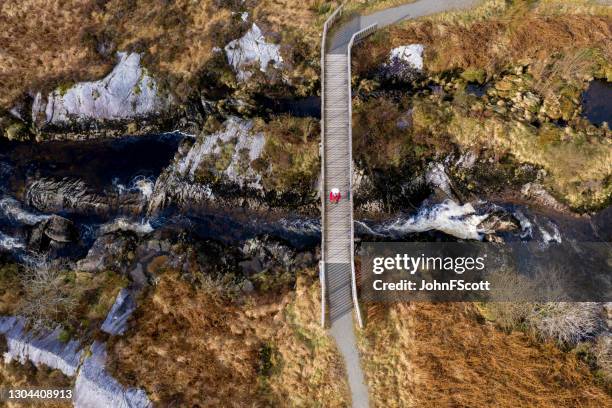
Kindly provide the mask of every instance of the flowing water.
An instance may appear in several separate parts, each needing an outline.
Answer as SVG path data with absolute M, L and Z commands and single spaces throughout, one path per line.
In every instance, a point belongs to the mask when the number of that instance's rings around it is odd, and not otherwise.
M 215 208 L 184 212 L 171 207 L 147 217 L 146 204 L 151 198 L 157 178 L 164 169 L 172 164 L 175 153 L 186 136 L 173 133 L 136 137 L 128 136 L 121 139 L 78 142 L 23 143 L 0 140 L 0 251 L 21 255 L 30 250 L 30 241 L 34 230 L 54 214 L 68 218 L 75 226 L 79 238 L 55 254 L 80 259 L 99 236 L 117 231 L 128 231 L 141 237 L 161 229 L 176 237 L 186 230 L 194 239 L 210 239 L 234 245 L 258 236 L 266 235 L 280 239 L 296 249 L 314 249 L 320 241 L 320 222 L 318 218 L 299 217 L 287 212 L 283 215 L 272 216 L 241 209 L 225 209 Z M 506 203 L 457 203 L 448 201 L 436 204 L 425 203 L 415 212 L 399 214 L 382 221 L 358 220 L 355 227 L 358 238 L 365 240 L 398 240 L 402 241 L 474 239 L 481 240 L 489 231 L 485 225 L 492 214 L 502 210 L 521 225 L 515 232 L 499 233 L 506 241 L 521 240 L 533 240 L 545 242 L 563 241 L 568 236 L 584 241 L 609 241 L 610 211 L 604 211 L 592 218 L 578 218 L 550 212 L 536 211 L 524 204 L 518 205 Z M 53 210 L 46 209 L 45 203 L 31 199 L 31 185 L 42 180 L 65 180 L 79 180 L 89 195 L 105 203 L 104 211 L 90 212 L 87 207 Z M 55 185 L 51 184 L 50 200 L 54 199 Z

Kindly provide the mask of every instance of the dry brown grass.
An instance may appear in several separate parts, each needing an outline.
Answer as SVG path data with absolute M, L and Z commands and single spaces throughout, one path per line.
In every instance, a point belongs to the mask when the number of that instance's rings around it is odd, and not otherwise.
M 347 3 L 345 11 L 350 12 L 354 11 L 364 15 L 373 13 L 373 12 L 413 2 L 416 0 L 354 0 Z
M 539 343 L 519 332 L 506 334 L 494 328 L 491 323 L 485 323 L 472 304 L 397 304 L 389 307 L 379 306 L 369 308 L 367 326 L 360 339 L 360 343 L 366 375 L 374 405 L 378 407 L 575 407 L 601 407 L 610 405 L 612 398 L 597 386 L 587 366 L 571 353 L 564 353 L 553 345 Z
M 86 43 L 83 39 L 87 31 L 92 28 L 93 21 L 89 18 L 96 2 L 85 0 L 25 0 L 21 1 L 0 1 L 0 87 L 0 107 L 8 107 L 23 92 L 40 88 L 49 81 L 57 83 L 79 79 L 94 78 L 101 76 L 110 68 L 110 61 L 106 60 L 97 53 L 94 47 Z
M 210 0 L 178 0 L 170 2 L 151 0 L 128 1 L 124 0 L 109 0 L 102 9 L 92 14 L 92 18 L 95 23 L 94 35 L 98 42 L 111 38 L 117 50 L 130 50 L 142 52 L 144 56 L 144 65 L 155 72 L 158 76 L 168 80 L 167 85 L 175 95 L 183 96 L 189 92 L 201 70 L 211 57 L 213 47 L 230 40 L 226 37 L 235 27 L 235 22 L 229 10 L 224 7 L 223 3 Z
M 17 361 L 13 361 L 10 363 L 0 363 L 0 388 L 5 389 L 21 389 L 30 387 L 44 389 L 72 389 L 72 384 L 71 380 L 58 370 L 52 370 L 45 366 L 37 367 L 28 361 L 23 365 Z M 42 401 L 38 404 L 30 402 L 26 404 L 25 402 L 13 403 L 2 403 L 0 406 L 10 408 L 22 408 L 26 406 L 57 408 L 65 408 L 73 406 L 71 402 L 64 402 L 58 401 L 54 402 Z M 4 337 L 0 341 L 5 344 Z M 4 349 L 3 345 L 0 349 L 0 352 Z
M 263 174 L 262 182 L 265 188 L 270 191 L 275 190 L 279 192 L 309 192 L 318 177 L 320 166 L 318 143 L 320 132 L 319 123 L 311 118 L 298 118 L 285 115 L 273 118 L 269 123 L 257 123 L 257 130 L 263 132 L 266 136 L 266 144 L 261 157 L 257 162 L 256 166 Z
M 49 1 L 43 0 L 28 0 L 20 2 L 3 2 L 0 6 L 0 24 L 3 28 L 0 37 L 2 61 L 0 61 L 0 106 L 7 108 L 25 92 L 52 88 L 64 83 L 68 84 L 78 81 L 98 79 L 111 69 L 115 62 L 115 50 L 143 52 L 145 66 L 167 81 L 166 86 L 177 95 L 183 95 L 191 89 L 201 70 L 210 59 L 213 46 L 218 43 L 222 45 L 229 33 L 236 28 L 230 13 L 223 4 L 212 0 L 179 0 L 171 2 L 152 0 L 112 0 L 105 2 L 90 0 Z
M 134 328 L 111 349 L 111 364 L 115 376 L 125 383 L 136 384 L 145 388 L 153 401 L 163 406 L 243 407 L 248 406 L 312 406 L 339 407 L 348 405 L 348 392 L 340 359 L 332 342 L 318 325 L 319 309 L 318 289 L 312 276 L 302 274 L 298 278 L 295 292 L 269 296 L 257 295 L 247 296 L 242 304 L 235 303 L 226 298 L 222 289 L 212 282 L 196 289 L 169 272 L 163 276 L 154 291 L 141 304 L 134 317 Z
M 304 93 L 311 89 L 319 75 L 310 60 L 317 61 L 318 39 L 321 22 L 337 2 L 314 0 L 250 0 L 246 2 L 219 0 L 110 0 L 106 1 L 86 0 L 25 0 L 0 3 L 0 57 L 0 107 L 9 108 L 26 92 L 47 91 L 60 85 L 68 85 L 78 81 L 98 79 L 110 70 L 115 62 L 115 51 L 133 51 L 142 53 L 144 66 L 151 70 L 162 82 L 162 86 L 180 99 L 186 98 L 196 88 L 203 70 L 216 68 L 207 66 L 213 59 L 215 46 L 222 47 L 240 35 L 252 22 L 258 23 L 273 40 L 294 46 L 282 51 L 286 60 L 291 66 L 291 78 L 303 80 Z M 236 11 L 247 10 L 250 14 L 249 23 L 243 23 Z
M 391 27 L 364 44 L 356 56 L 356 72 L 364 72 L 384 61 L 393 47 L 413 43 L 425 44 L 425 66 L 433 73 L 457 69 L 477 68 L 483 69 L 490 75 L 511 64 L 536 63 L 541 67 L 533 70 L 533 74 L 541 74 L 535 80 L 545 80 L 551 73 L 542 69 L 552 62 L 556 64 L 576 64 L 575 51 L 585 49 L 597 49 L 604 60 L 610 61 L 612 56 L 612 15 L 597 14 L 589 8 L 580 9 L 582 13 L 563 14 L 553 13 L 552 7 L 534 8 L 527 7 L 527 2 L 522 2 L 517 6 L 487 13 L 459 14 L 464 18 L 443 16 L 422 19 Z M 566 69 L 566 80 L 570 80 L 573 73 L 583 74 L 584 70 Z M 550 60 L 556 53 L 561 55 L 560 60 Z M 590 65 L 599 63 L 598 58 L 591 58 Z

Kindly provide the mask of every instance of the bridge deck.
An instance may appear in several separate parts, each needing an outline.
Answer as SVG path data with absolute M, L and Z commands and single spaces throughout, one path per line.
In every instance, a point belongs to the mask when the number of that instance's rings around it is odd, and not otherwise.
M 324 140 L 323 147 L 325 156 L 323 190 L 325 196 L 324 223 L 325 245 L 324 254 L 326 273 L 327 296 L 329 317 L 332 323 L 352 310 L 353 306 L 351 281 L 352 245 L 352 213 L 350 197 L 350 166 L 351 156 L 349 138 L 348 58 L 347 54 L 327 54 L 325 58 L 325 85 Z M 343 198 L 337 203 L 331 203 L 327 198 L 332 188 L 338 188 Z

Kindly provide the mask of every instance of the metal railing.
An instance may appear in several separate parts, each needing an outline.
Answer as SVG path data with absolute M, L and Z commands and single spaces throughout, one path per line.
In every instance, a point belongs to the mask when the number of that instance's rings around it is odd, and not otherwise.
M 353 172 L 352 149 L 352 88 L 351 59 L 352 48 L 354 44 L 360 41 L 377 30 L 377 24 L 373 24 L 357 32 L 352 36 L 348 46 L 347 52 L 348 96 L 348 121 L 349 127 L 348 131 L 349 145 L 349 150 L 351 159 L 349 165 L 350 208 L 351 228 L 351 281 L 353 302 L 359 327 L 362 328 L 363 324 L 358 298 L 356 276 L 354 259 L 354 232 L 353 209 Z
M 345 3 L 344 3 L 336 9 L 324 23 L 321 44 L 321 74 L 320 78 L 321 84 L 321 118 L 320 122 L 321 134 L 320 150 L 321 164 L 321 176 L 320 184 L 321 206 L 321 261 L 319 265 L 320 271 L 322 311 L 321 312 L 321 324 L 325 327 L 326 303 L 325 261 L 325 227 L 324 223 L 325 215 L 325 159 L 325 150 L 324 146 L 325 130 L 325 61 L 327 34 L 329 29 L 338 19 L 341 16 Z

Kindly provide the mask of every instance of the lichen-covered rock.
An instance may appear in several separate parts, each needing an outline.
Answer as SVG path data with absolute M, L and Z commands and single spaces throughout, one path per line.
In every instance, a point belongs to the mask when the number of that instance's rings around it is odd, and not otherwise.
M 61 328 L 59 327 L 52 331 L 41 333 L 34 333 L 25 331 L 25 319 L 17 317 L 0 317 L 0 334 L 4 335 L 7 341 L 8 351 L 4 353 L 4 359 L 7 363 L 13 360 L 17 360 L 23 364 L 28 360 L 36 365 L 43 364 L 47 366 L 61 371 L 68 376 L 74 376 L 77 372 L 83 352 L 80 343 L 74 340 L 63 342 L 59 340 Z
M 421 44 L 409 44 L 411 45 L 402 46 L 394 48 L 390 53 L 390 61 L 397 59 L 404 62 L 413 68 L 419 70 L 423 70 L 423 58 L 424 46 Z
M 149 204 L 149 213 L 168 206 L 171 202 L 178 205 L 189 204 L 194 205 L 214 198 L 210 183 L 232 183 L 239 187 L 257 191 L 262 191 L 261 174 L 253 168 L 253 163 L 261 156 L 266 140 L 263 133 L 253 133 L 253 122 L 234 117 L 230 117 L 219 131 L 215 133 L 198 137 L 188 149 L 181 148 L 175 158 L 174 164 L 168 167 L 156 181 L 152 196 Z
M 120 408 L 147 408 L 152 406 L 144 390 L 124 387 L 108 374 L 105 369 L 107 355 L 104 343 L 94 342 L 90 349 L 90 354 L 84 361 L 79 371 L 75 384 L 73 404 L 77 408 L 105 408 L 109 407 Z
M 41 125 L 49 124 L 58 125 L 65 125 L 73 122 L 94 121 L 113 121 L 144 117 L 158 113 L 166 109 L 170 101 L 168 97 L 163 97 L 156 82 L 140 64 L 140 54 L 120 52 L 118 56 L 118 63 L 112 71 L 104 78 L 98 81 L 78 83 L 69 88 L 63 87 L 57 89 L 48 95 L 46 103 L 40 93 L 36 96 L 32 110 L 33 122 Z
M 255 172 L 251 166 L 252 162 L 260 157 L 265 143 L 264 133 L 252 133 L 253 122 L 231 117 L 226 122 L 223 129 L 216 133 L 198 139 L 184 158 L 178 162 L 177 169 L 180 174 L 192 178 L 199 172 L 206 172 L 211 173 L 216 177 L 222 176 L 227 180 L 247 187 L 260 188 L 260 175 Z
M 248 70 L 249 65 L 258 64 L 261 71 L 266 72 L 270 64 L 277 68 L 282 66 L 283 59 L 280 53 L 280 46 L 275 44 L 268 43 L 262 33 L 261 29 L 254 23 L 251 28 L 244 36 L 239 39 L 231 41 L 225 48 L 226 55 L 230 64 L 234 69 L 239 80 L 246 80 L 250 78 L 251 74 Z
M 410 82 L 418 79 L 421 75 L 423 68 L 423 56 L 424 46 L 420 44 L 411 44 L 409 45 L 397 47 L 391 50 L 388 61 L 379 70 L 378 77 L 382 80 L 391 81 Z
M 136 307 L 136 304 L 131 291 L 124 288 L 119 293 L 113 305 L 101 327 L 102 330 L 112 335 L 120 335 L 124 333 L 127 328 L 127 322 L 130 316 Z

